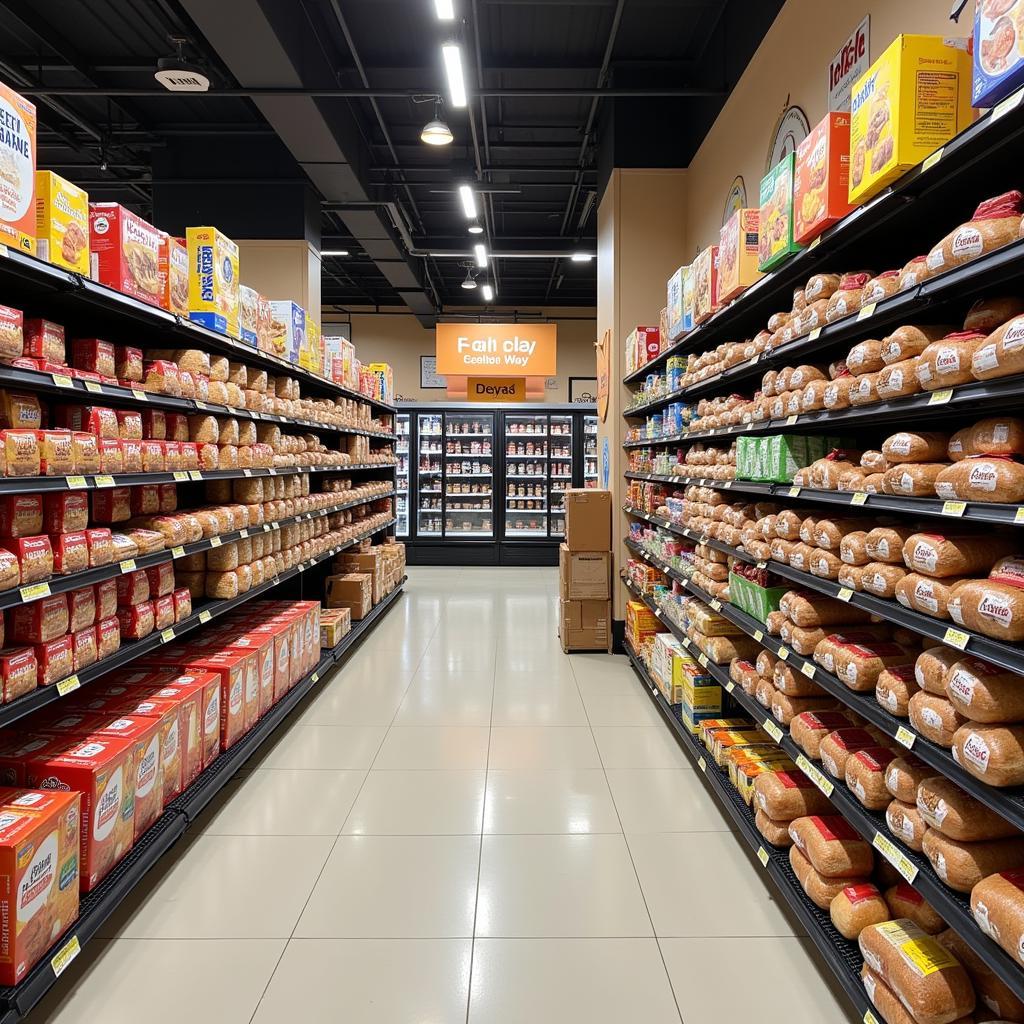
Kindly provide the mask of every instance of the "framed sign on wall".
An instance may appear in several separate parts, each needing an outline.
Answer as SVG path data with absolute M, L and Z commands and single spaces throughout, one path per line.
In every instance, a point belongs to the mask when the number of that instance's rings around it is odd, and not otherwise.
M 437 359 L 435 355 L 420 355 L 420 388 L 425 389 L 446 389 L 447 383 L 445 376 L 438 374 L 436 370 Z
M 597 394 L 597 377 L 569 377 L 569 399 L 570 403 L 591 404 L 596 402 Z

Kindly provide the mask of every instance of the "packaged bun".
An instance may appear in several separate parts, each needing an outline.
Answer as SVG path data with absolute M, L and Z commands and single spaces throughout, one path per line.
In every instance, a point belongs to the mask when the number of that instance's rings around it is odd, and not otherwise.
M 1024 964 L 1024 870 L 1011 868 L 992 874 L 980 881 L 971 892 L 970 900 L 972 913 L 980 929 L 998 944 L 1019 964 Z
M 848 940 L 855 941 L 865 927 L 887 920 L 889 916 L 887 905 L 878 888 L 872 883 L 863 883 L 858 885 L 846 886 L 834 898 L 830 905 L 830 917 L 837 930 Z
M 1018 296 L 1010 295 L 978 299 L 969 309 L 962 329 L 990 333 L 1008 321 L 1024 313 L 1024 299 Z
M 1013 837 L 1019 834 L 1017 828 L 943 776 L 933 776 L 921 781 L 917 793 L 916 806 L 926 824 L 951 839 L 967 842 Z
M 810 816 L 795 819 L 790 826 L 790 832 L 795 844 L 820 874 L 828 878 L 860 878 L 870 875 L 874 862 L 872 849 L 855 831 L 845 818 L 838 815 Z
M 840 275 L 821 273 L 810 276 L 805 287 L 805 300 L 809 303 L 817 300 L 830 298 L 839 287 L 841 279 Z M 769 321 L 769 329 L 772 330 L 771 321 Z
M 1009 456 L 991 456 L 971 455 L 943 469 L 935 480 L 935 491 L 938 498 L 986 502 L 1017 503 L 1024 500 L 1024 466 Z
M 908 706 L 908 715 L 911 725 L 925 738 L 934 743 L 947 749 L 953 747 L 953 738 L 957 730 L 966 721 L 947 699 L 922 691 L 911 697 Z
M 885 898 L 893 918 L 908 918 L 925 932 L 934 935 L 946 928 L 945 922 L 925 899 L 909 883 L 901 882 L 884 891 Z
M 990 578 L 963 582 L 956 588 L 948 603 L 950 618 L 959 625 L 999 640 L 1014 642 L 1024 639 L 1024 592 L 1019 583 L 1024 575 L 1024 563 L 1017 559 L 1002 559 L 992 571 Z
M 938 830 L 929 828 L 924 837 L 923 850 L 941 880 L 957 892 L 968 893 L 985 877 L 998 871 L 1010 870 L 1024 863 L 1024 837 L 1006 838 L 973 842 L 962 842 L 950 839 Z
M 833 899 L 848 885 L 865 883 L 870 880 L 866 877 L 855 879 L 829 878 L 817 871 L 809 860 L 794 842 L 789 851 L 789 862 L 793 871 L 809 899 L 822 910 L 828 910 Z
M 861 297 L 862 305 L 881 301 L 895 293 L 899 290 L 901 270 L 889 270 L 872 277 L 864 286 Z
M 1018 674 L 991 664 L 982 659 L 962 654 L 947 670 L 943 677 L 943 685 L 947 697 L 960 713 L 970 720 L 985 723 L 1011 723 L 1024 721 L 1024 687 Z
M 839 286 L 829 299 L 826 315 L 826 322 L 831 323 L 861 309 L 863 292 L 865 286 L 871 278 L 871 274 L 864 272 L 843 274 Z
M 898 286 L 898 290 L 902 291 L 920 284 L 934 274 L 927 265 L 927 254 L 912 259 L 901 269 Z
M 936 774 L 935 770 L 923 762 L 915 755 L 908 753 L 895 758 L 887 767 L 885 775 L 887 789 L 894 798 L 904 803 L 915 804 L 919 785 L 923 780 Z
M 1022 197 L 1020 191 L 1012 190 L 983 202 L 977 207 L 971 220 L 961 225 L 951 232 L 928 253 L 927 266 L 936 274 L 977 258 L 1017 239 L 1020 230 Z
M 886 668 L 880 674 L 876 683 L 875 696 L 877 702 L 891 714 L 897 717 L 906 718 L 909 713 L 909 700 L 919 689 L 911 666 L 899 665 Z
M 999 1020 L 1021 1024 L 1024 1020 L 1024 1004 L 981 957 L 953 929 L 949 928 L 937 934 L 935 938 L 963 964 L 974 986 L 979 1001 Z
M 946 467 L 946 462 L 921 463 L 905 463 L 893 466 L 883 474 L 883 488 L 886 493 L 899 496 L 930 497 L 935 495 L 935 483 L 942 470 Z
M 952 754 L 957 763 L 968 772 L 990 785 L 1002 787 L 1024 784 L 1024 726 L 967 722 L 956 731 L 953 739 Z
M 904 561 L 909 568 L 927 575 L 942 577 L 974 574 L 988 570 L 994 560 L 1009 554 L 1015 545 L 999 537 L 982 537 L 971 535 L 956 535 L 946 536 L 928 533 L 915 533 L 906 539 L 903 548 Z
M 979 332 L 964 331 L 952 333 L 928 345 L 918 357 L 916 372 L 923 389 L 929 391 L 972 382 L 976 378 L 971 368 L 975 353 L 986 341 L 986 336 Z
M 814 814 L 827 814 L 832 808 L 830 802 L 803 773 L 795 770 L 791 772 L 768 772 L 758 776 L 753 785 L 755 807 L 775 821 L 788 823 L 796 818 Z
M 896 800 L 891 800 L 886 808 L 886 823 L 893 835 L 901 842 L 914 851 L 921 852 L 923 847 L 923 839 L 927 826 L 917 808 L 914 804 L 906 804 Z

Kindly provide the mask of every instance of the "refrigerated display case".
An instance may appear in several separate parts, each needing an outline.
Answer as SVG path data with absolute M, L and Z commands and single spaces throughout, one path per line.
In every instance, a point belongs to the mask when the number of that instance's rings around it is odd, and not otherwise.
M 494 416 L 490 413 L 466 413 L 450 411 L 444 413 L 445 428 L 444 503 L 444 538 L 492 539 L 494 534 L 493 490 Z
M 416 442 L 417 462 L 416 485 L 416 536 L 441 538 L 443 534 L 443 497 L 444 493 L 443 478 L 443 415 L 438 412 L 416 416 Z
M 587 415 L 583 417 L 583 455 L 584 469 L 583 476 L 584 482 L 583 486 L 587 488 L 596 488 L 598 484 L 597 433 L 598 425 L 597 416 Z
M 396 477 L 396 535 L 403 538 L 409 536 L 409 496 L 410 492 L 409 477 L 410 447 L 410 417 L 408 412 L 396 415 L 396 454 L 397 458 Z

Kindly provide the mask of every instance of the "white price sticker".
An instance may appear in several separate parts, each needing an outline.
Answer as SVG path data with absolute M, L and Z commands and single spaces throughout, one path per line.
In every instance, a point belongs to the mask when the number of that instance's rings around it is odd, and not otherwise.
M 797 759 L 796 764 L 801 770 L 826 797 L 830 797 L 834 790 L 834 783 L 829 779 L 802 754 Z
M 912 748 L 916 739 L 916 734 L 904 726 L 900 726 L 897 731 L 895 738 L 899 743 L 908 749 Z

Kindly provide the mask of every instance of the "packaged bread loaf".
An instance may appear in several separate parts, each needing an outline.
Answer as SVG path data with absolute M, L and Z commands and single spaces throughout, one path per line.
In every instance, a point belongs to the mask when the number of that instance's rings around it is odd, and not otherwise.
M 984 296 L 975 301 L 968 311 L 963 324 L 963 330 L 974 330 L 989 333 L 1010 320 L 1024 313 L 1024 299 L 1015 295 Z
M 825 409 L 836 410 L 846 408 L 851 405 L 850 394 L 858 379 L 851 372 L 847 371 L 827 384 L 822 396 Z
M 963 842 L 951 839 L 937 829 L 929 828 L 923 840 L 923 852 L 928 858 L 940 879 L 951 888 L 961 893 L 969 893 L 975 885 L 985 877 L 996 872 L 1012 869 L 1024 863 L 1024 836 L 972 842 Z
M 948 604 L 954 590 L 967 577 L 952 577 L 941 579 L 911 571 L 896 584 L 895 598 L 905 607 L 941 619 L 949 619 Z
M 920 382 L 917 376 L 917 357 L 913 357 L 886 365 L 878 374 L 876 382 L 876 391 L 880 401 L 886 401 L 914 394 L 922 390 Z
M 919 689 L 915 679 L 914 668 L 909 665 L 899 665 L 886 668 L 880 674 L 876 683 L 875 696 L 877 702 L 891 714 L 900 718 L 906 718 L 909 713 L 909 700 Z
M 869 880 L 865 877 L 854 879 L 826 877 L 816 870 L 811 862 L 800 850 L 795 843 L 789 848 L 789 862 L 793 871 L 809 899 L 822 910 L 828 910 L 833 899 L 847 886 L 853 884 L 863 884 Z
M 889 748 L 875 745 L 858 750 L 847 759 L 845 769 L 845 779 L 847 786 L 862 805 L 870 810 L 881 810 L 886 808 L 891 800 L 885 784 L 885 768 L 896 756 Z
M 892 918 L 908 918 L 923 931 L 933 935 L 943 930 L 946 926 L 944 921 L 926 900 L 909 883 L 901 882 L 884 891 L 884 895 Z
M 808 711 L 831 709 L 837 706 L 837 701 L 827 694 L 823 693 L 811 696 L 799 697 L 790 696 L 778 691 L 769 683 L 769 697 L 768 706 L 774 718 L 786 727 L 796 715 Z
M 5 704 L 37 688 L 38 684 L 38 665 L 34 649 L 30 647 L 11 647 L 0 650 L 0 696 Z
M 820 760 L 820 744 L 829 733 L 837 729 L 853 727 L 850 718 L 838 711 L 823 711 L 819 712 L 808 712 L 795 717 L 790 724 L 790 736 L 811 760 Z
M 796 818 L 816 814 L 827 814 L 832 808 L 828 800 L 802 772 L 797 771 L 768 772 L 757 777 L 753 784 L 755 806 L 774 821 L 789 822 Z
M 953 738 L 952 753 L 957 763 L 969 773 L 991 785 L 1001 787 L 1024 784 L 1024 726 L 967 722 L 958 728 Z
M 915 677 L 919 687 L 928 693 L 942 697 L 946 697 L 945 676 L 950 667 L 962 658 L 962 652 L 941 644 L 924 649 L 915 659 Z
M 925 738 L 934 743 L 947 749 L 952 748 L 954 735 L 965 720 L 945 697 L 940 697 L 922 690 L 910 698 L 908 705 L 908 715 L 911 725 Z
M 918 787 L 916 803 L 918 810 L 926 824 L 952 839 L 967 842 L 1011 837 L 1019 834 L 1017 828 L 943 776 L 932 776 L 921 781 Z
M 1024 1002 L 1016 996 L 1007 984 L 998 976 L 981 956 L 950 927 L 938 933 L 935 938 L 962 963 L 967 972 L 976 991 L 979 1012 L 982 1004 L 989 1012 L 1001 1021 L 1019 1024 L 1024 1021 Z
M 895 596 L 897 588 L 908 572 L 903 566 L 880 562 L 870 562 L 862 568 L 860 579 L 860 589 L 879 597 L 888 598 Z
M 915 804 L 918 787 L 922 781 L 936 774 L 935 770 L 923 762 L 915 754 L 907 753 L 899 756 L 889 763 L 886 769 L 885 776 L 886 787 L 894 798 L 904 803 Z
M 993 569 L 988 579 L 963 581 L 954 591 L 948 603 L 949 617 L 959 625 L 999 640 L 1014 642 L 1024 639 L 1024 594 L 1019 583 L 1024 576 L 1024 562 L 1019 559 L 1001 559 Z
M 790 834 L 795 844 L 819 873 L 829 878 L 861 878 L 869 875 L 873 866 L 873 853 L 871 847 L 859 836 L 845 819 L 837 815 L 811 816 L 794 819 L 790 826 Z
M 892 990 L 866 963 L 862 963 L 860 970 L 860 976 L 866 994 L 871 1004 L 886 1024 L 916 1024 L 915 1020 Z
M 908 652 L 898 644 L 870 639 L 861 639 L 855 632 L 844 634 L 834 634 L 822 643 L 830 645 L 823 650 L 821 644 L 815 652 L 815 660 L 822 663 L 851 689 L 857 692 L 869 692 L 873 691 L 879 675 L 884 668 L 893 665 L 905 664 L 909 661 Z M 829 662 L 834 666 L 830 669 Z
M 905 497 L 930 497 L 935 495 L 935 483 L 942 470 L 946 467 L 946 463 L 906 463 L 893 466 L 883 474 L 883 489 L 885 493 Z
M 936 478 L 935 490 L 938 498 L 971 501 L 1015 503 L 1024 500 L 1024 466 L 1016 462 L 1009 456 L 970 456 L 945 468 Z
M 903 544 L 903 556 L 905 564 L 911 569 L 930 576 L 943 577 L 970 575 L 988 571 L 995 561 L 1011 553 L 1015 546 L 1014 542 L 998 536 L 948 535 L 929 533 L 914 533 Z
M 1024 964 L 1024 868 L 1005 868 L 980 880 L 972 890 L 970 900 L 972 913 L 980 929 L 998 944 L 1020 964 Z
M 929 251 L 926 262 L 932 273 L 942 272 L 977 258 L 1017 239 L 1020 229 L 1022 196 L 1019 191 L 1013 190 L 984 201 L 978 205 L 971 219 L 948 234 Z
M 883 368 L 885 363 L 882 357 L 883 341 L 875 339 L 869 339 L 856 344 L 850 351 L 846 360 L 847 367 L 851 374 L 859 375 L 875 373 Z
M 981 659 L 962 654 L 947 669 L 942 680 L 945 694 L 954 706 L 965 718 L 982 723 L 1012 723 L 1024 721 L 1024 687 L 1018 674 L 991 664 Z
M 758 808 L 755 812 L 754 824 L 758 831 L 767 842 L 778 847 L 787 847 L 793 844 L 788 832 L 789 821 L 774 821 L 762 810 Z
M 993 330 L 975 350 L 972 358 L 971 367 L 972 377 L 978 380 L 989 380 L 1019 373 L 1024 369 L 1024 316 L 1017 316 Z
M 823 696 L 825 691 L 800 671 L 786 663 L 780 661 L 776 665 L 771 676 L 774 686 L 780 693 L 793 697 L 806 697 Z
M 922 850 L 924 836 L 927 826 L 918 809 L 914 804 L 891 800 L 886 807 L 886 820 L 888 827 L 895 837 L 911 849 L 918 852 Z
M 866 545 L 867 532 L 860 530 L 855 530 L 845 535 L 840 543 L 840 558 L 845 565 L 861 566 L 865 564 L 870 560 L 867 554 Z
M 865 927 L 887 920 L 889 916 L 887 906 L 881 893 L 873 883 L 863 883 L 856 885 L 846 886 L 835 896 L 830 905 L 830 916 L 834 926 L 848 940 L 855 941 Z
M 780 633 L 781 640 L 798 653 L 804 656 L 811 656 L 818 643 L 827 635 L 824 629 L 819 627 L 802 627 L 796 626 L 788 620 L 784 620 Z
M 841 276 L 837 274 L 820 273 L 813 275 L 809 278 L 804 290 L 805 302 L 810 303 L 822 299 L 829 299 L 840 287 Z M 772 329 L 770 320 L 768 330 Z
M 834 730 L 823 738 L 819 745 L 819 757 L 825 770 L 833 777 L 840 779 L 844 778 L 846 763 L 849 757 L 858 750 L 876 745 L 876 739 L 864 729 L 854 727 L 850 728 L 845 727 Z
M 901 463 L 936 462 L 946 459 L 949 435 L 941 432 L 928 432 L 900 431 L 888 437 L 882 445 L 882 454 L 890 465 Z
M 963 331 L 952 333 L 937 341 L 930 343 L 918 357 L 916 372 L 923 389 L 928 391 L 970 383 L 975 379 L 972 369 L 975 353 L 986 341 L 986 336 L 980 332 Z

